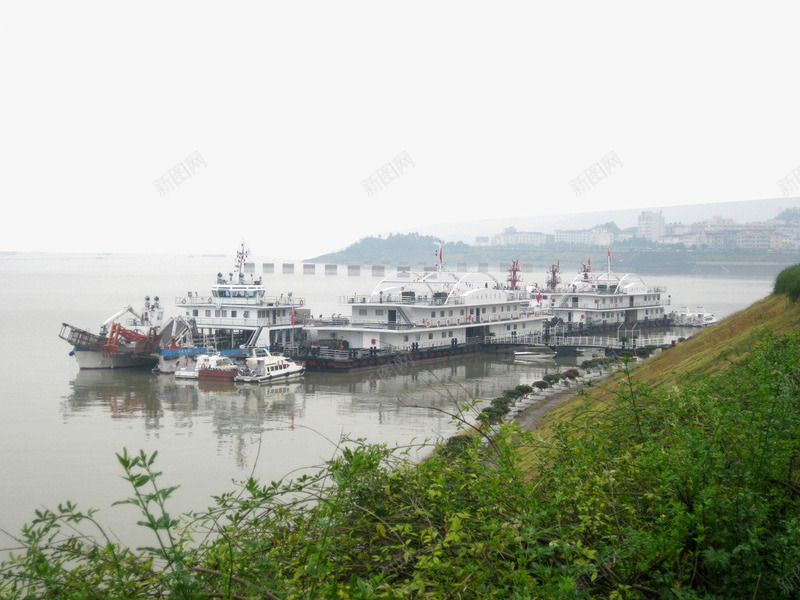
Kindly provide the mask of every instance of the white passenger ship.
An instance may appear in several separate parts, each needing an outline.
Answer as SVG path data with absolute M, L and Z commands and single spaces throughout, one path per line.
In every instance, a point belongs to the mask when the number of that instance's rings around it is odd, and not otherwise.
M 340 303 L 349 306 L 350 317 L 324 321 L 318 320 L 306 327 L 310 352 L 304 357 L 308 370 L 334 370 L 379 364 L 388 356 L 399 353 L 405 356 L 424 358 L 475 351 L 486 338 L 508 336 L 513 340 L 517 336 L 541 332 L 544 322 L 550 315 L 546 309 L 532 308 L 526 292 L 504 284 L 488 273 L 456 273 L 445 270 L 440 263 L 436 270 L 421 274 L 401 270 L 386 277 L 367 295 L 354 295 L 340 298 Z
M 259 347 L 277 349 L 300 340 L 303 326 L 310 315 L 303 298 L 296 298 L 290 293 L 269 297 L 261 279 L 245 272 L 245 265 L 248 254 L 243 245 L 237 253 L 235 271 L 226 276 L 219 272 L 208 296 L 190 292 L 185 296 L 179 297 L 174 301 L 180 317 L 162 331 L 162 347 L 160 351 L 159 370 L 163 372 L 173 372 L 177 366 L 185 366 L 187 356 L 215 351 L 225 355 L 246 357 L 249 352 L 248 348 Z
M 666 311 L 670 301 L 666 288 L 647 286 L 640 276 L 632 273 L 618 274 L 611 271 L 610 250 L 606 272 L 591 273 L 591 261 L 566 285 L 561 284 L 559 263 L 552 266 L 543 289 L 536 286 L 528 288 L 533 305 L 550 311 L 558 324 L 564 324 L 569 329 L 600 331 L 621 331 L 670 326 L 673 317 Z

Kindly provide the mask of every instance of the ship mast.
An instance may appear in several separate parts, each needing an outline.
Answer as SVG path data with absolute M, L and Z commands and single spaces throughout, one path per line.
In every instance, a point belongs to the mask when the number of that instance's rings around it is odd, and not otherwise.
M 555 291 L 557 287 L 561 280 L 560 277 L 560 260 L 554 265 L 552 265 L 548 273 L 546 284 L 547 289 L 551 291 Z
M 236 254 L 236 265 L 235 267 L 238 272 L 238 277 L 240 283 L 244 279 L 244 265 L 249 253 L 245 248 L 244 243 L 242 243 L 240 248 Z
M 587 264 L 583 265 L 582 264 L 582 268 L 581 272 L 583 276 L 583 278 L 584 282 L 589 280 L 589 275 L 591 271 L 591 259 L 589 258 Z
M 514 260 L 511 265 L 508 271 L 509 275 L 507 281 L 509 285 L 509 289 L 514 290 L 518 290 L 517 284 L 523 280 L 519 275 L 520 268 L 518 260 Z
M 442 248 L 443 244 L 441 239 L 434 243 L 438 246 L 438 250 L 437 250 L 436 254 L 438 258 L 437 269 L 438 272 L 441 272 L 443 268 L 443 253 Z

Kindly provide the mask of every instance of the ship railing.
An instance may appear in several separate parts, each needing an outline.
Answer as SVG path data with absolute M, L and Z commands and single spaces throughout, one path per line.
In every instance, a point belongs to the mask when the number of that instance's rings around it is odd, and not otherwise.
M 304 298 L 281 296 L 247 297 L 219 297 L 191 295 L 175 297 L 175 305 L 179 307 L 186 306 L 215 307 L 218 305 L 254 306 L 276 308 L 298 308 L 303 307 L 307 304 Z
M 310 326 L 316 327 L 337 326 L 344 326 L 350 324 L 350 320 L 348 317 L 334 316 L 328 317 L 316 318 L 311 318 L 306 322 Z
M 356 327 L 372 329 L 405 331 L 416 330 L 425 330 L 431 328 L 438 328 L 486 325 L 499 322 L 512 322 L 532 318 L 552 316 L 552 310 L 537 308 L 533 310 L 520 310 L 511 312 L 491 313 L 483 316 L 483 321 L 477 316 L 462 316 L 428 318 L 410 322 L 400 321 L 392 322 L 362 319 L 354 320 L 344 317 L 309 318 L 308 324 L 315 327 L 320 327 L 350 325 Z
M 592 288 L 582 287 L 567 285 L 569 286 L 559 286 L 555 291 L 549 290 L 542 290 L 543 293 L 555 294 L 573 294 L 590 293 L 594 295 L 627 297 L 631 295 L 617 292 L 615 286 L 607 287 L 605 286 Z M 642 292 L 636 292 L 645 294 L 658 293 L 667 293 L 667 286 L 656 286 L 654 287 L 648 287 Z M 535 296 L 536 292 L 531 295 Z
M 632 306 L 629 302 L 609 305 L 591 303 L 583 304 L 582 303 L 576 304 L 570 303 L 568 299 L 557 306 L 557 308 L 597 312 L 603 312 L 618 311 L 633 308 L 656 308 L 671 305 L 671 299 L 668 298 L 657 301 L 647 301 L 637 302 L 636 300 Z
M 74 346 L 85 349 L 101 349 L 106 341 L 106 337 L 95 334 L 78 328 L 62 322 L 62 328 L 59 334 L 59 337 Z
M 340 296 L 337 301 L 341 304 L 364 304 L 368 303 L 372 304 L 441 306 L 446 305 L 464 305 L 464 298 L 456 297 L 429 295 L 422 295 L 408 296 L 396 294 L 372 295 L 356 295 Z
M 301 317 L 296 315 L 294 325 L 291 321 L 291 316 L 281 317 L 276 320 L 269 318 L 257 317 L 195 317 L 195 321 L 198 327 L 203 328 L 213 328 L 222 327 L 230 329 L 255 329 L 259 327 L 274 327 L 301 326 L 309 319 L 306 317 Z
M 632 349 L 649 346 L 663 346 L 665 342 L 665 336 L 635 336 L 627 337 L 623 335 L 618 337 L 608 336 L 592 336 L 556 335 L 540 332 L 514 335 L 488 336 L 483 339 L 483 343 L 501 345 L 511 344 L 522 345 L 546 345 L 550 347 L 557 347 L 561 346 L 572 347 L 628 349 Z

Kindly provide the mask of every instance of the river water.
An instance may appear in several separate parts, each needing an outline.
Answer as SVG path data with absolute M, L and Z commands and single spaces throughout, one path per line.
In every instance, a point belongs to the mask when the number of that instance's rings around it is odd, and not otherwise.
M 411 365 L 401 371 L 370 371 L 346 374 L 309 373 L 301 382 L 271 387 L 218 386 L 174 381 L 171 377 L 138 371 L 80 372 L 66 343 L 57 337 L 63 321 L 95 332 L 106 318 L 129 303 L 138 309 L 145 295 L 158 296 L 170 314 L 175 299 L 189 291 L 208 295 L 216 273 L 232 271 L 233 258 L 215 256 L 0 254 L 0 332 L 0 383 L 0 551 L 16 546 L 11 536 L 32 518 L 34 509 L 72 499 L 84 508 L 100 508 L 99 520 L 124 542 L 133 545 L 151 541 L 134 527 L 130 508 L 110 506 L 129 494 L 114 454 L 123 450 L 159 452 L 157 467 L 164 473 L 163 485 L 181 485 L 171 504 L 173 514 L 207 507 L 212 495 L 234 489 L 234 483 L 252 475 L 267 481 L 295 475 L 332 457 L 341 436 L 414 448 L 412 455 L 426 452 L 418 445 L 453 435 L 457 424 L 447 415 L 469 400 L 489 400 L 519 383 L 530 383 L 571 363 L 518 364 L 509 356 L 477 356 Z M 673 307 L 700 305 L 722 317 L 743 308 L 770 293 L 774 272 L 761 279 L 646 276 L 647 285 L 667 286 Z M 369 293 L 380 280 L 368 272 L 354 277 L 342 266 L 336 275 L 326 274 L 320 264 L 313 275 L 305 274 L 299 262 L 293 274 L 282 274 L 281 261 L 274 261 L 276 274 L 264 276 L 269 295 L 292 292 L 295 298 L 304 298 L 314 314 L 345 313 L 336 298 L 350 293 Z M 543 282 L 543 274 L 523 274 L 526 283 Z

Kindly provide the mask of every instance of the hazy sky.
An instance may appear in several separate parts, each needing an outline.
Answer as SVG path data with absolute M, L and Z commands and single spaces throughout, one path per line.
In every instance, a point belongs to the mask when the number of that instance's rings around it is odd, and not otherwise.
M 774 198 L 791 192 L 786 181 L 800 165 L 800 66 L 797 33 L 800 5 L 789 2 L 377 2 L 103 2 L 4 2 L 0 8 L 0 196 L 6 211 L 0 231 L 0 250 L 47 251 L 232 253 L 242 240 L 258 255 L 301 259 L 344 247 L 366 235 L 413 230 L 420 225 L 521 217 L 612 209 Z

